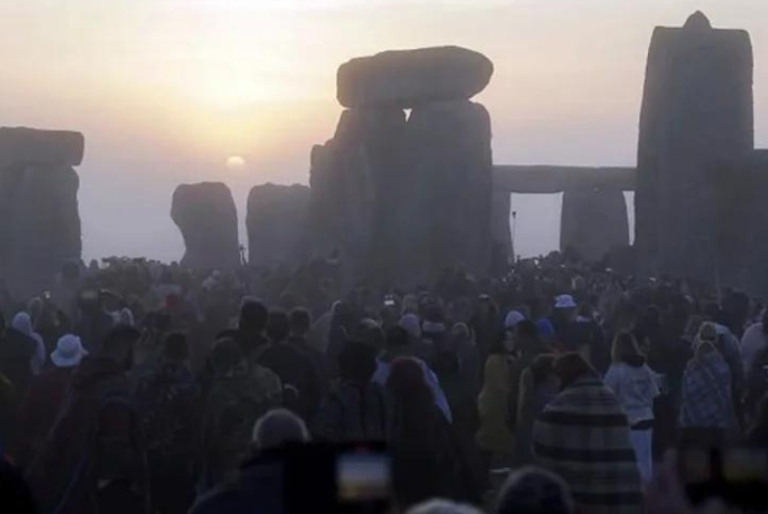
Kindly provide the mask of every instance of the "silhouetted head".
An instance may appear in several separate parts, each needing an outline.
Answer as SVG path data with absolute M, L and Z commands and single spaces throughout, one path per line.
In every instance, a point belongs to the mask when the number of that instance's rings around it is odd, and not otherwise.
M 287 444 L 296 443 L 304 443 L 310 440 L 309 432 L 304 422 L 300 417 L 285 409 L 275 409 L 270 411 L 259 419 L 256 423 L 253 430 L 252 443 L 255 449 L 260 450 L 264 450 L 278 448 Z
M 575 510 L 574 502 L 568 486 L 560 477 L 548 471 L 539 468 L 527 467 L 512 473 L 506 481 L 501 490 L 496 511 L 497 514 L 573 514 Z
M 369 344 L 359 341 L 347 341 L 342 347 L 337 357 L 337 361 L 340 377 L 345 380 L 361 383 L 366 383 L 370 381 L 376 370 L 376 350 Z
M 555 362 L 555 373 L 560 380 L 562 390 L 571 385 L 574 381 L 586 375 L 597 376 L 597 372 L 594 369 L 580 354 L 573 352 L 562 354 Z
M 409 334 L 406 330 L 399 326 L 391 328 L 387 333 L 386 342 L 387 347 L 391 349 L 400 349 L 404 348 L 408 346 L 410 342 Z
M 471 506 L 459 504 L 445 500 L 431 500 L 415 506 L 409 509 L 405 514 L 482 514 L 482 512 Z
M 241 305 L 239 321 L 239 329 L 247 333 L 263 333 L 267 326 L 269 314 L 267 309 L 263 303 L 255 299 L 245 299 Z
M 163 346 L 163 357 L 166 362 L 178 364 L 184 363 L 187 360 L 189 351 L 188 349 L 187 338 L 185 334 L 181 332 L 171 332 L 166 337 Z
M 433 401 L 432 393 L 425 381 L 424 372 L 418 360 L 411 358 L 399 358 L 392 362 L 386 386 L 395 401 L 416 405 L 426 405 Z
M 305 308 L 295 308 L 290 312 L 289 321 L 291 335 L 298 337 L 304 337 L 311 327 L 311 315 Z
M 131 368 L 133 364 L 133 354 L 135 346 L 141 336 L 140 332 L 136 328 L 125 325 L 118 325 L 110 331 L 106 337 L 102 348 L 103 356 L 110 358 L 116 362 L 127 370 Z
M 218 377 L 227 377 L 241 374 L 247 370 L 247 364 L 245 358 L 241 349 L 237 342 L 231 339 L 222 339 L 217 341 L 211 354 L 210 361 L 214 375 Z
M 281 310 L 273 310 L 269 312 L 267 328 L 267 335 L 273 343 L 280 343 L 286 340 L 290 331 L 290 327 L 289 318 L 285 311 Z

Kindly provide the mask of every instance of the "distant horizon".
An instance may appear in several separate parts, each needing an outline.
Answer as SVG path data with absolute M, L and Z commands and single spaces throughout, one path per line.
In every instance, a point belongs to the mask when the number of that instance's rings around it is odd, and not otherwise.
M 246 198 L 251 187 L 267 182 L 308 184 L 310 148 L 332 137 L 342 108 L 335 100 L 336 68 L 348 59 L 390 49 L 456 44 L 482 52 L 494 61 L 496 71 L 488 88 L 474 99 L 487 107 L 492 117 L 494 161 L 501 164 L 635 165 L 640 104 L 648 45 L 655 26 L 681 26 L 692 12 L 702 10 L 716 27 L 749 30 L 754 48 L 756 147 L 768 146 L 768 1 L 734 0 L 726 4 L 717 0 L 648 0 L 639 5 L 617 5 L 609 0 L 551 1 L 544 5 L 532 0 L 378 0 L 364 3 L 348 0 L 290 0 L 255 2 L 240 0 L 137 0 L 129 5 L 108 5 L 98 0 L 70 0 L 65 4 L 48 0 L 0 5 L 3 80 L 0 84 L 0 125 L 75 130 L 86 136 L 85 160 L 77 170 L 81 177 L 80 202 L 85 260 L 120 255 L 148 257 L 168 262 L 183 257 L 183 239 L 170 218 L 171 196 L 177 184 L 221 180 L 231 188 L 237 204 L 242 243 L 247 245 L 244 227 Z M 559 202 L 555 196 L 514 196 L 512 209 L 518 211 L 517 251 L 525 256 L 542 254 L 559 246 Z M 243 157 L 243 164 L 232 165 L 233 156 Z

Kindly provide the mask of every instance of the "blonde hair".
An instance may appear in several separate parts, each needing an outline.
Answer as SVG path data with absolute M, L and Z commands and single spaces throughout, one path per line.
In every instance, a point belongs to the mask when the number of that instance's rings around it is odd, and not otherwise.
M 701 326 L 695 340 L 695 352 L 696 358 L 716 351 L 716 345 L 718 338 L 717 328 L 715 324 L 711 322 L 704 322 Z

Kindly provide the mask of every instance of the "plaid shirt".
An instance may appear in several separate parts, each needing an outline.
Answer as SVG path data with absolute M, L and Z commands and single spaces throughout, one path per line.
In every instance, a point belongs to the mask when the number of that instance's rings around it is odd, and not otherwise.
M 680 416 L 680 427 L 685 428 L 716 428 L 729 430 L 735 428 L 735 416 L 731 388 L 731 373 L 728 365 L 719 352 L 715 352 L 693 358 L 688 364 L 684 375 L 682 391 L 682 406 Z

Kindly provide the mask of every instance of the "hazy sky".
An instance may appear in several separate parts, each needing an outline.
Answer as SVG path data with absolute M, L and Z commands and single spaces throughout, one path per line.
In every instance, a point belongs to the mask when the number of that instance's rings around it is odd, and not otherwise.
M 749 29 L 755 52 L 756 133 L 758 146 L 768 146 L 768 0 L 75 0 L 0 0 L 0 124 L 80 130 L 86 135 L 86 158 L 81 168 L 80 202 L 86 256 L 143 255 L 169 260 L 182 257 L 182 239 L 169 217 L 171 195 L 178 182 L 224 181 L 233 189 L 243 223 L 247 191 L 254 185 L 270 181 L 278 183 L 307 183 L 310 147 L 331 137 L 341 109 L 335 100 L 335 73 L 340 62 L 388 49 L 455 44 L 482 51 L 494 61 L 497 70 L 487 90 L 477 97 L 492 113 L 494 160 L 499 163 L 551 163 L 593 165 L 634 165 L 640 100 L 647 48 L 654 25 L 680 26 L 692 11 L 703 9 L 716 27 Z M 524 255 L 553 249 L 557 244 L 559 205 L 557 197 L 514 198 L 519 215 L 518 248 Z M 226 169 L 225 162 L 230 155 L 243 155 L 247 167 L 238 173 Z

